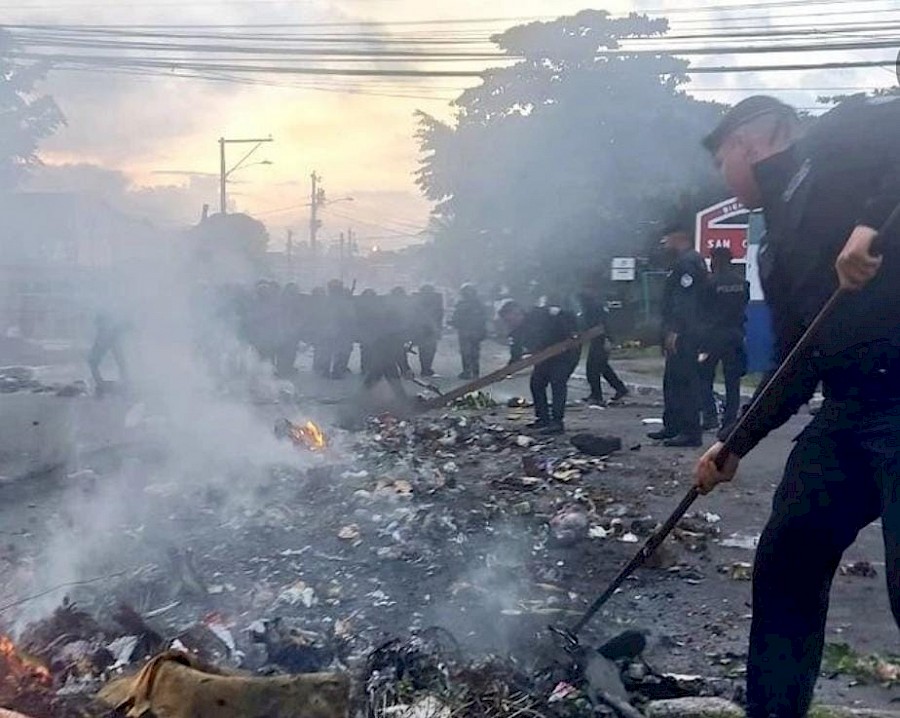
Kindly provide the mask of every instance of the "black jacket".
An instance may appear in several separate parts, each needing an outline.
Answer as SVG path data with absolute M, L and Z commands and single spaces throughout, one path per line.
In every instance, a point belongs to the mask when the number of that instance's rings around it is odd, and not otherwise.
M 464 337 L 480 341 L 486 338 L 488 314 L 484 303 L 477 298 L 462 298 L 456 304 L 450 324 Z
M 746 310 L 749 300 L 749 284 L 744 278 L 739 270 L 732 266 L 709 275 L 706 292 L 703 302 L 703 308 L 706 318 L 703 347 L 709 349 L 718 349 L 742 344 L 745 336 Z
M 707 289 L 707 280 L 708 274 L 705 262 L 696 250 L 690 249 L 680 254 L 676 259 L 668 275 L 664 286 L 662 310 L 662 328 L 664 334 L 675 333 L 688 340 L 698 341 L 703 334 L 703 312 L 701 308 Z
M 575 300 L 578 313 L 577 315 L 579 330 L 586 331 L 598 326 L 603 326 L 603 337 L 600 337 L 600 341 L 610 337 L 609 332 L 608 321 L 609 313 L 603 301 L 589 293 L 581 293 L 576 296 Z
M 767 231 L 760 252 L 760 273 L 767 303 L 771 306 L 777 359 L 780 363 L 839 284 L 834 262 L 855 226 L 860 224 L 879 229 L 900 199 L 900 99 L 849 100 L 820 119 L 804 139 L 785 152 L 759 163 L 755 169 L 763 200 Z M 900 401 L 900 248 L 894 247 L 900 237 L 884 237 L 884 262 L 878 276 L 862 291 L 845 295 L 803 359 L 792 370 L 781 391 L 769 393 L 754 422 L 736 437 L 735 450 L 743 456 L 770 432 L 780 426 L 811 398 L 820 380 L 829 399 L 868 401 Z
M 511 362 L 515 362 L 522 358 L 526 351 L 532 354 L 537 353 L 553 345 L 571 338 L 578 332 L 577 319 L 574 313 L 558 307 L 534 307 L 528 311 L 522 324 L 516 329 L 510 333 Z

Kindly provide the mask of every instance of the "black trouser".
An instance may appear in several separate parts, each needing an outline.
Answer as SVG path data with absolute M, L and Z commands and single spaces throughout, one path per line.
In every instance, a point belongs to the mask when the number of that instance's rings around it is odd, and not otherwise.
M 121 344 L 121 334 L 116 332 L 100 330 L 89 353 L 88 361 L 91 373 L 96 386 L 101 394 L 105 381 L 100 372 L 100 367 L 107 354 L 112 353 L 118 370 L 118 376 L 120 383 L 127 384 L 129 380 L 128 368 Z
M 330 374 L 332 378 L 342 377 L 349 372 L 349 365 L 350 359 L 353 349 L 353 344 L 352 340 L 344 337 L 338 337 L 333 341 L 331 349 L 330 368 Z
M 295 364 L 298 351 L 299 339 L 294 339 L 283 342 L 279 347 L 275 356 L 275 361 L 276 375 L 280 378 L 288 378 L 294 375 L 296 371 Z
M 480 377 L 480 355 L 481 339 L 476 336 L 461 334 L 459 336 L 459 345 L 461 357 L 463 374 L 472 378 Z
M 586 373 L 591 392 L 591 397 L 601 401 L 603 397 L 601 378 L 604 378 L 617 393 L 622 394 L 628 392 L 626 387 L 609 363 L 609 355 L 607 350 L 605 337 L 601 337 L 591 341 L 586 364 Z
M 407 395 L 403 387 L 401 379 L 401 358 L 405 356 L 405 350 L 400 340 L 393 342 L 383 339 L 376 341 L 369 345 L 366 354 L 366 371 L 363 384 L 365 388 L 370 389 L 382 380 L 387 380 L 398 399 L 406 399 Z
M 329 341 L 320 338 L 315 341 L 313 349 L 313 368 L 314 372 L 322 376 L 329 376 L 331 369 L 331 346 Z
M 553 421 L 560 422 L 564 420 L 567 399 L 568 381 L 581 359 L 577 351 L 557 356 L 535 365 L 530 382 L 530 387 L 534 404 L 536 418 L 540 421 Z M 549 385 L 552 395 L 552 407 L 548 404 L 547 389 Z
M 437 350 L 438 340 L 436 336 L 421 337 L 418 342 L 417 346 L 421 371 L 422 375 L 429 375 L 433 373 L 433 365 Z
M 728 426 L 737 418 L 740 402 L 740 382 L 746 371 L 746 354 L 742 343 L 712 343 L 706 361 L 700 364 L 704 396 L 702 412 L 705 420 L 718 420 L 718 412 L 714 395 L 714 384 L 717 367 L 722 363 L 726 397 L 722 424 Z
M 821 662 L 830 588 L 844 551 L 852 544 L 861 529 L 881 517 L 885 548 L 888 591 L 895 620 L 900 624 L 900 401 L 873 410 L 828 401 L 798 439 L 787 463 L 781 485 L 776 491 L 772 513 L 759 542 L 753 578 L 753 613 L 748 664 L 748 718 L 800 718 L 808 711 Z
M 700 422 L 700 417 L 702 398 L 697 343 L 689 338 L 679 336 L 675 353 L 669 353 L 666 358 L 663 382 L 664 402 L 664 429 L 672 435 L 684 435 L 690 437 L 700 437 L 702 433 Z

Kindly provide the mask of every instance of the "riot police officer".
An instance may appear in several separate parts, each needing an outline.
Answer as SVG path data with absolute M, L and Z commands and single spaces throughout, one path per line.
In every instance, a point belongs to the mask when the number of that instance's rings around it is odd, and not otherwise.
M 807 402 L 821 380 L 826 398 L 823 407 L 795 442 L 757 551 L 753 580 L 753 610 L 747 676 L 748 718 L 805 715 L 810 705 L 822 655 L 830 586 L 843 554 L 863 527 L 880 518 L 883 526 L 889 596 L 894 616 L 900 625 L 900 293 L 897 236 L 884 236 L 884 257 L 873 253 L 873 239 L 900 198 L 900 98 L 850 99 L 817 120 L 804 137 L 795 111 L 772 97 L 753 96 L 732 108 L 705 142 L 727 182 L 747 207 L 764 209 L 767 231 L 760 257 L 761 281 L 772 315 L 778 358 L 784 358 L 828 297 L 840 286 L 848 290 L 778 390 L 766 393 L 759 415 L 736 435 L 722 472 L 714 464 L 723 444 L 714 444 L 697 465 L 697 486 L 705 492 L 735 476 L 740 459 Z
M 548 305 L 534 307 L 526 311 L 514 300 L 507 300 L 500 308 L 498 314 L 509 335 L 511 351 L 510 364 L 518 361 L 527 352 L 534 354 L 573 337 L 578 330 L 576 314 L 558 306 Z M 530 384 L 536 419 L 529 427 L 547 435 L 563 434 L 565 430 L 564 421 L 567 398 L 568 382 L 580 359 L 580 348 L 576 348 L 539 363 L 533 369 Z M 553 403 L 548 403 L 547 392 L 549 386 Z
M 444 304 L 442 295 L 438 293 L 433 285 L 424 284 L 415 296 L 415 322 L 414 337 L 419 356 L 421 376 L 426 378 L 435 376 L 433 365 L 444 322 Z
M 726 247 L 718 247 L 712 251 L 707 299 L 704 303 L 707 324 L 701 348 L 700 363 L 704 394 L 703 429 L 719 429 L 720 425 L 713 387 L 718 364 L 722 365 L 725 388 L 725 404 L 721 425 L 729 425 L 736 419 L 740 400 L 740 381 L 746 370 L 745 330 L 747 305 L 749 301 L 749 284 L 738 269 L 733 265 L 731 251 Z
M 469 283 L 465 283 L 460 290 L 460 297 L 455 307 L 450 323 L 457 331 L 462 367 L 462 371 L 459 375 L 459 379 L 470 380 L 480 377 L 480 360 L 481 344 L 487 336 L 487 322 L 488 318 L 487 309 L 478 294 L 476 287 Z
M 600 296 L 598 277 L 591 277 L 584 282 L 582 290 L 575 299 L 579 309 L 578 316 L 581 330 L 585 331 L 598 326 L 603 326 L 604 333 L 590 342 L 586 363 L 586 376 L 591 392 L 584 402 L 598 407 L 604 405 L 601 379 L 606 379 L 615 392 L 611 403 L 618 403 L 629 394 L 629 390 L 610 364 L 608 345 L 610 341 L 608 317 L 609 313 Z
M 664 287 L 662 327 L 663 331 L 663 349 L 666 360 L 663 382 L 664 402 L 663 430 L 649 434 L 650 438 L 664 441 L 664 445 L 674 447 L 693 447 L 702 445 L 702 432 L 700 420 L 702 393 L 698 358 L 703 327 L 701 304 L 706 291 L 707 273 L 705 262 L 694 248 L 691 234 L 682 225 L 673 225 L 666 233 L 662 241 L 673 261 Z

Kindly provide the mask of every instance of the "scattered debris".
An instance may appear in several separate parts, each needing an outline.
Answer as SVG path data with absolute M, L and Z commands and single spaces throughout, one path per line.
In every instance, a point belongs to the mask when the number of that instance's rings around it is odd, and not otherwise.
M 744 562 L 736 562 L 728 566 L 720 567 L 720 572 L 728 575 L 730 579 L 737 581 L 752 581 L 752 576 L 753 568 L 752 564 Z
M 476 391 L 461 397 L 453 402 L 452 407 L 456 409 L 475 410 L 481 410 L 495 408 L 499 406 L 491 394 L 483 391 Z
M 826 643 L 823 654 L 823 671 L 827 674 L 834 676 L 843 674 L 851 676 L 861 683 L 876 683 L 888 686 L 900 685 L 900 656 L 883 657 L 876 655 L 861 655 L 856 652 L 846 643 Z
M 99 694 L 100 700 L 111 708 L 136 718 L 151 713 L 158 718 L 191 718 L 195 716 L 216 716 L 220 718 L 246 718 L 264 713 L 272 717 L 302 715 L 311 718 L 341 718 L 349 713 L 350 683 L 348 676 L 328 673 L 263 678 L 227 673 L 209 666 L 182 652 L 170 651 L 154 658 L 135 676 L 110 682 Z
M 577 507 L 570 507 L 560 511 L 551 519 L 550 524 L 552 535 L 557 544 L 561 546 L 572 546 L 588 536 L 589 528 L 589 521 L 587 515 Z
M 760 536 L 756 535 L 751 536 L 738 534 L 733 534 L 720 542 L 721 546 L 729 548 L 735 548 L 749 550 L 754 550 L 758 547 Z
M 645 711 L 647 718 L 744 718 L 745 713 L 741 707 L 734 703 L 723 698 L 711 697 L 690 697 L 665 700 L 653 701 L 648 704 Z
M 874 566 L 869 561 L 859 561 L 848 564 L 842 565 L 839 570 L 841 575 L 846 576 L 869 578 L 876 578 L 878 574 Z
M 622 449 L 622 441 L 620 437 L 604 436 L 600 436 L 589 434 L 577 434 L 571 438 L 572 445 L 580 451 L 591 456 L 604 457 Z
M 355 541 L 359 539 L 360 535 L 360 527 L 356 524 L 351 524 L 341 528 L 338 532 L 337 536 L 342 540 L 349 541 Z

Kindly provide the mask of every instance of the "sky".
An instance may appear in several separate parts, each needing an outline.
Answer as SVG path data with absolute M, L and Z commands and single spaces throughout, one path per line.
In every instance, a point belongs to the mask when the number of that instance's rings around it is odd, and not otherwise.
M 120 76 L 103 72 L 51 72 L 42 89 L 54 96 L 67 118 L 67 126 L 42 147 L 46 168 L 35 180 L 35 189 L 82 189 L 99 185 L 143 197 L 145 211 L 163 211 L 165 198 L 181 192 L 181 202 L 172 204 L 175 222 L 196 221 L 205 201 L 217 208 L 218 138 L 273 137 L 254 157 L 272 164 L 249 166 L 235 173 L 228 187 L 232 209 L 252 213 L 267 223 L 276 248 L 290 229 L 305 237 L 310 173 L 318 171 L 329 200 L 340 200 L 323 210 L 323 235 L 326 240 L 351 227 L 366 241 L 390 247 L 412 242 L 427 220 L 429 208 L 412 182 L 418 156 L 413 113 L 419 109 L 445 119 L 453 116 L 449 100 L 478 79 L 456 78 L 417 82 L 407 97 L 354 94 L 333 90 L 348 84 L 337 82 L 318 90 L 295 86 L 244 86 L 178 78 Z M 485 34 L 516 24 L 511 19 L 549 18 L 585 9 L 586 0 L 428 0 L 353 0 L 281 2 L 277 0 L 145 0 L 141 3 L 113 0 L 0 0 L 5 23 L 102 24 L 163 24 L 167 25 L 356 22 L 396 23 L 417 20 L 473 19 L 473 31 Z M 775 77 L 702 77 L 698 97 L 738 100 L 749 86 L 767 87 L 775 81 L 787 100 L 811 104 L 814 93 L 797 94 L 797 89 L 852 81 L 808 74 Z M 636 9 L 671 10 L 673 21 L 687 11 L 685 28 L 700 20 L 693 3 L 659 0 L 636 2 L 614 0 L 601 7 L 615 13 Z M 897 84 L 885 69 L 853 74 L 852 85 L 861 81 L 877 86 Z M 816 8 L 786 2 L 800 16 L 815 22 Z M 835 13 L 835 5 L 819 0 L 831 14 L 827 22 L 849 21 L 852 15 Z M 889 1 L 861 0 L 874 9 L 893 7 Z M 707 17 L 728 17 L 728 9 L 711 9 Z M 240 158 L 239 148 L 229 148 L 229 165 Z M 395 83 L 381 91 L 386 95 L 400 95 Z M 710 92 L 730 85 L 741 90 Z M 758 5 L 762 0 L 728 0 Z

